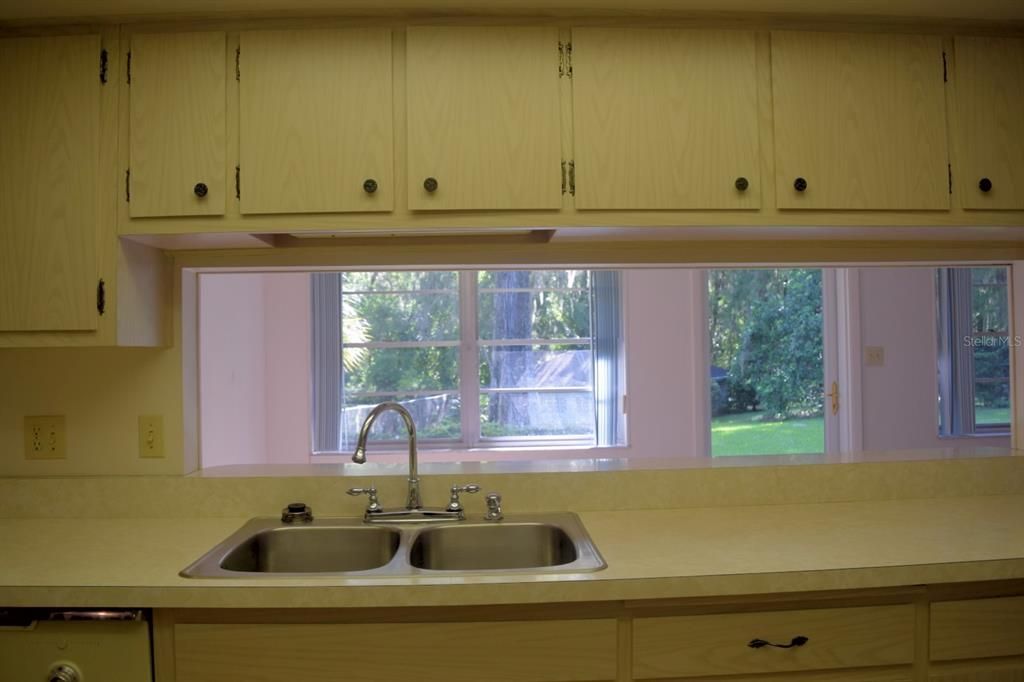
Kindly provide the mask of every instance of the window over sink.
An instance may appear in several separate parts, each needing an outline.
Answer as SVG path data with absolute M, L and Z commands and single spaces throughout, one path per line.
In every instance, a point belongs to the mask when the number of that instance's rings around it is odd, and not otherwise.
M 623 442 L 620 283 L 619 271 L 558 270 L 368 271 L 312 274 L 313 401 L 314 455 L 352 452 L 363 420 L 376 404 L 393 400 L 413 414 L 421 448 L 451 449 L 563 447 L 616 445 Z M 377 449 L 404 448 L 406 433 L 396 413 L 380 418 L 370 437 Z

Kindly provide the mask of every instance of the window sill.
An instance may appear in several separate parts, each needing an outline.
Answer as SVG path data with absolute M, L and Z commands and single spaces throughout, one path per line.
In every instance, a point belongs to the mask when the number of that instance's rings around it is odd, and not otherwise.
M 575 456 L 543 459 L 507 459 L 502 461 L 427 461 L 422 457 L 430 453 L 421 453 L 419 473 L 423 475 L 565 473 L 770 467 L 821 464 L 847 464 L 907 461 L 962 460 L 1017 456 L 1021 454 L 1009 448 L 982 446 L 962 446 L 946 448 L 868 452 L 834 456 L 820 454 L 806 455 L 772 455 L 712 457 L 679 456 L 675 457 L 643 457 L 629 454 L 629 448 L 586 449 Z M 378 455 L 370 454 L 371 460 L 361 466 L 347 460 L 332 463 L 230 465 L 204 469 L 191 473 L 191 477 L 216 478 L 245 477 L 374 476 L 407 476 L 407 454 Z M 601 456 L 580 456 L 599 451 Z M 443 453 L 450 460 L 453 451 Z
M 941 440 L 947 440 L 954 441 L 960 439 L 989 438 L 1010 438 L 1011 434 L 1009 430 L 1004 431 L 999 431 L 983 432 L 959 435 L 943 435 L 937 436 Z

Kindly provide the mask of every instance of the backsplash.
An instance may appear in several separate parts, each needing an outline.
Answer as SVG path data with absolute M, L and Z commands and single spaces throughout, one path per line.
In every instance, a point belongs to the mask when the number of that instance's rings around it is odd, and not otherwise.
M 180 349 L 83 348 L 0 349 L 0 476 L 162 475 L 183 473 L 182 376 Z M 24 457 L 23 418 L 28 415 L 65 415 L 67 427 L 67 458 L 56 460 L 29 460 Z M 164 458 L 144 459 L 139 457 L 138 420 L 139 415 L 162 415 L 164 428 Z
M 425 504 L 438 507 L 447 502 L 448 488 L 455 483 L 478 483 L 485 492 L 501 492 L 508 512 L 652 509 L 935 498 L 1024 494 L 1024 456 L 1010 455 L 972 459 L 848 463 L 811 466 L 774 466 L 695 469 L 657 468 L 619 471 L 483 474 L 456 472 L 421 476 Z M 304 501 L 320 516 L 355 516 L 361 514 L 364 502 L 344 494 L 349 485 L 366 485 L 369 476 L 297 476 L 293 477 L 133 476 L 66 478 L 0 478 L 0 515 L 4 518 L 152 518 L 276 516 L 287 502 Z M 393 470 L 372 479 L 385 506 L 400 505 L 405 495 L 405 478 Z M 483 514 L 483 499 L 466 495 L 465 504 L 469 515 Z

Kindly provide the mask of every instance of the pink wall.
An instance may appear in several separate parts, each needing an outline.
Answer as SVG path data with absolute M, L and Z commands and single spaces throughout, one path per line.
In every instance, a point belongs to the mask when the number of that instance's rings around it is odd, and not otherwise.
M 705 279 L 703 271 L 690 269 L 624 270 L 624 300 L 626 324 L 628 420 L 629 426 L 630 456 L 700 458 L 707 452 L 709 408 L 706 386 L 708 369 L 707 336 L 702 293 Z
M 266 358 L 264 335 L 265 300 L 263 276 L 258 274 L 202 274 L 200 278 L 199 353 L 200 381 L 200 462 L 203 467 L 237 464 L 266 462 L 265 432 L 263 426 L 266 412 L 265 397 L 268 393 L 264 370 Z
M 265 415 L 267 460 L 277 463 L 308 463 L 311 450 L 311 393 L 310 388 L 311 326 L 310 277 L 307 273 L 264 274 L 266 311 L 265 322 L 266 413 Z
M 883 346 L 885 356 L 885 366 L 863 366 L 861 372 L 861 390 L 863 433 L 863 448 L 867 451 L 897 449 L 942 448 L 967 445 L 976 446 L 1009 447 L 1009 437 L 943 439 L 938 437 L 936 302 L 934 267 L 905 267 L 901 268 L 864 268 L 860 270 L 861 334 L 863 346 Z
M 277 273 L 273 274 L 203 274 L 200 280 L 200 377 L 201 461 L 203 467 L 251 463 L 308 463 L 310 448 L 309 413 L 310 335 L 309 275 L 304 273 Z

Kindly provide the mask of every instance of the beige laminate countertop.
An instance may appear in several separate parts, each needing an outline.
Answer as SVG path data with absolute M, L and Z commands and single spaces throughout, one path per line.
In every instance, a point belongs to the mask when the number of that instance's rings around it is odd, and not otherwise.
M 297 579 L 184 579 L 177 573 L 248 520 L 239 518 L 160 519 L 39 519 L 0 520 L 0 606 L 267 607 L 423 606 L 667 598 L 881 587 L 1024 578 L 1024 495 L 935 499 L 636 511 L 585 512 L 580 515 L 609 568 L 595 573 L 556 576 L 466 575 L 460 577 L 352 579 L 321 577 Z

